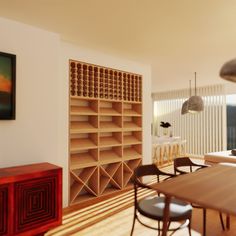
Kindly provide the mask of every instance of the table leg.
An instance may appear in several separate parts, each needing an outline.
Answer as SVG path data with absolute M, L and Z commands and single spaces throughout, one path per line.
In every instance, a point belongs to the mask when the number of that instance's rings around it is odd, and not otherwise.
M 206 236 L 206 208 L 203 208 L 203 236 Z
M 167 234 L 168 227 L 169 215 L 169 210 L 171 197 L 166 196 L 165 199 L 165 203 L 163 222 L 162 236 L 166 236 Z

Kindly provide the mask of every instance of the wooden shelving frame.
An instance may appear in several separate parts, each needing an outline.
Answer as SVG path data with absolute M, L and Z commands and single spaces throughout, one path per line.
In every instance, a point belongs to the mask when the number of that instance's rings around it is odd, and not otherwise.
M 70 118 L 69 131 L 70 142 L 69 145 L 70 191 L 69 204 L 71 205 L 85 202 L 95 198 L 98 201 L 103 196 L 129 188 L 132 184 L 132 176 L 134 170 L 142 161 L 142 76 L 137 74 L 132 73 L 90 64 L 78 61 L 70 60 L 69 64 L 70 92 L 70 109 L 69 114 Z

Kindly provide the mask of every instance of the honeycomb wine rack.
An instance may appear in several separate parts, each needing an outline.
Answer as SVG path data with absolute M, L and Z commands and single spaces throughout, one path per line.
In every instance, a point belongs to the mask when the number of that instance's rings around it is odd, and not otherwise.
M 69 164 L 70 168 L 70 205 L 75 204 L 95 199 L 99 200 L 103 196 L 129 188 L 133 185 L 131 179 L 134 170 L 142 161 L 142 76 L 131 73 L 77 61 L 70 60 L 69 64 L 70 78 L 70 156 Z

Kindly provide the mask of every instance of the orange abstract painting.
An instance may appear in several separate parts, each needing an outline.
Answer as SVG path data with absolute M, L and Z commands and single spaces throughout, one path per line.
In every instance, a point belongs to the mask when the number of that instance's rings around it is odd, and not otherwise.
M 12 54 L 9 54 L 0 52 L 0 119 L 15 119 L 15 74 L 16 56 Z

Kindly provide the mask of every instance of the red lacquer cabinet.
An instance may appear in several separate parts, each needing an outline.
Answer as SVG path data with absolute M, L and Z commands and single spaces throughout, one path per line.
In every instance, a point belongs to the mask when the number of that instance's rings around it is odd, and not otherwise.
M 39 235 L 56 226 L 60 225 L 62 221 L 62 168 L 49 163 L 41 163 L 29 165 L 6 168 L 0 168 L 0 236 L 23 235 Z

